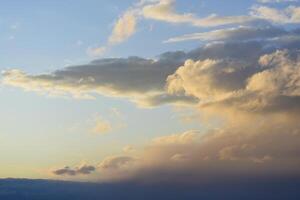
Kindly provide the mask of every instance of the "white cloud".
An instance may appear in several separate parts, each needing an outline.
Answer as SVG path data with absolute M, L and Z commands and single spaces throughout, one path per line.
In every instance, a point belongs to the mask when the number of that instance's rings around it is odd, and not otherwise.
M 94 121 L 94 124 L 91 130 L 92 133 L 99 134 L 105 134 L 113 130 L 111 123 L 108 121 L 103 119 L 103 118 L 99 116 L 98 115 Z
M 110 45 L 114 45 L 122 42 L 126 40 L 132 36 L 136 31 L 137 16 L 136 15 L 135 11 L 131 10 L 127 11 L 118 19 L 118 20 L 115 24 L 111 35 L 109 38 L 109 43 Z
M 208 27 L 218 26 L 230 24 L 241 24 L 250 22 L 254 20 L 251 16 L 219 16 L 215 14 L 212 14 L 208 16 L 203 18 L 199 18 L 194 14 L 190 13 L 186 13 L 180 14 L 176 12 L 175 7 L 175 0 L 162 0 L 157 2 L 155 1 L 148 5 L 144 6 L 142 12 L 143 16 L 147 19 L 151 19 L 156 20 L 172 23 L 185 23 L 193 25 L 193 26 Z
M 130 167 L 130 166 L 136 159 L 132 157 L 126 156 L 112 156 L 104 159 L 98 166 L 100 169 L 105 170 L 116 170 L 124 168 Z
M 231 40 L 235 41 L 240 40 L 263 39 L 268 38 L 278 37 L 287 33 L 284 29 L 272 27 L 271 26 L 265 27 L 257 27 L 241 26 L 239 27 L 231 28 L 214 30 L 209 32 L 204 32 L 188 34 L 176 37 L 171 38 L 165 41 L 166 43 L 173 42 L 179 42 L 191 40 L 212 41 L 218 41 Z
M 90 63 L 83 65 L 68 67 L 62 70 L 58 70 L 50 74 L 36 75 L 30 75 L 18 70 L 9 70 L 3 73 L 2 83 L 13 86 L 22 88 L 27 91 L 34 91 L 43 94 L 53 96 L 70 96 L 76 98 L 95 98 L 96 93 L 108 96 L 121 97 L 126 98 L 133 102 L 145 107 L 149 107 L 171 102 L 181 104 L 194 102 L 192 98 L 183 96 L 173 96 L 166 94 L 164 88 L 165 80 L 169 74 L 173 72 L 181 63 L 181 57 L 185 55 L 184 53 L 180 53 L 180 57 L 175 58 L 178 52 L 171 53 L 163 55 L 160 59 L 156 60 L 150 59 L 145 59 L 137 57 L 104 59 L 96 60 Z
M 107 47 L 103 46 L 99 47 L 89 47 L 87 50 L 87 54 L 92 57 L 99 57 L 103 55 L 107 49 Z
M 123 148 L 123 152 L 127 153 L 131 153 L 135 151 L 135 149 L 132 145 L 128 145 Z
M 155 145 L 162 145 L 179 144 L 184 144 L 191 143 L 197 139 L 197 136 L 198 132 L 196 131 L 188 131 L 180 134 L 176 134 L 165 136 L 160 137 L 153 139 L 152 143 Z
M 300 7 L 292 6 L 290 6 L 284 9 L 278 9 L 265 6 L 254 6 L 252 9 L 250 14 L 255 17 L 271 21 L 272 22 L 280 24 L 291 24 L 296 23 L 294 24 L 300 23 Z

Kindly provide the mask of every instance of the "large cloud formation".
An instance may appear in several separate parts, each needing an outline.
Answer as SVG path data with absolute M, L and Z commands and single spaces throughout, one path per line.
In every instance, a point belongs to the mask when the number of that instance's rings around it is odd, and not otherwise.
M 211 81 L 219 81 L 218 85 L 210 85 L 213 87 L 230 87 L 241 87 L 241 84 L 245 84 L 245 79 L 257 72 L 261 71 L 258 62 L 259 58 L 265 54 L 270 53 L 277 49 L 297 49 L 299 42 L 299 31 L 294 31 L 290 32 L 275 28 L 267 30 L 268 34 L 264 34 L 264 41 L 259 33 L 257 36 L 260 40 L 255 40 L 252 28 L 246 29 L 242 32 L 246 35 L 249 30 L 252 40 L 228 41 L 214 43 L 210 43 L 199 48 L 186 53 L 181 51 L 175 52 L 169 52 L 159 55 L 157 59 L 146 59 L 138 57 L 102 59 L 92 61 L 91 63 L 76 66 L 72 66 L 59 70 L 57 70 L 50 74 L 31 75 L 16 69 L 9 70 L 4 72 L 2 82 L 4 84 L 22 88 L 28 91 L 34 91 L 45 94 L 60 96 L 70 95 L 77 98 L 93 98 L 95 93 L 108 96 L 122 97 L 130 100 L 142 106 L 155 106 L 166 103 L 185 104 L 196 104 L 198 95 L 189 95 L 189 92 L 182 93 L 168 93 L 165 89 L 166 81 L 168 82 L 167 87 L 169 92 L 171 86 L 175 84 L 175 79 L 170 83 L 172 75 L 176 70 L 178 70 L 175 74 L 181 71 L 187 71 L 189 67 L 183 65 L 194 62 L 185 60 L 194 60 L 198 66 L 193 68 L 200 69 L 202 64 L 214 65 L 203 71 L 209 76 L 214 76 Z M 195 83 L 197 87 L 206 87 L 203 85 L 199 86 Z M 184 78 L 176 74 L 179 79 Z M 201 84 L 210 84 L 203 82 L 203 79 Z M 241 32 L 237 28 L 236 32 Z M 196 75 L 200 75 L 200 71 Z
M 247 63 L 240 60 L 213 60 L 209 59 L 196 61 L 189 60 L 172 75 L 168 76 L 168 90 L 172 93 L 182 93 L 193 96 L 198 98 L 202 106 L 214 106 L 214 104 L 220 105 L 228 108 L 229 106 L 238 109 L 246 110 L 247 112 L 254 111 L 286 111 L 299 109 L 300 70 L 299 61 L 299 50 L 279 50 L 273 53 L 264 55 L 260 57 L 255 68 Z
M 181 96 L 171 96 L 164 92 L 164 86 L 166 77 L 174 71 L 183 61 L 186 54 L 179 52 L 174 52 L 169 54 L 161 55 L 158 60 L 149 59 L 145 59 L 137 57 L 121 58 L 116 58 L 96 60 L 84 65 L 68 67 L 64 69 L 55 71 L 51 74 L 33 75 L 29 75 L 19 70 L 10 70 L 3 73 L 4 77 L 2 83 L 22 88 L 26 90 L 33 91 L 49 95 L 64 96 L 69 94 L 73 97 L 78 98 L 93 98 L 92 93 L 97 93 L 108 96 L 125 97 L 143 106 L 152 106 L 163 103 L 172 102 L 187 103 L 191 103 L 195 100 L 189 97 Z M 180 56 L 176 58 L 177 54 Z
M 98 164 L 93 175 L 88 175 L 89 178 L 100 181 L 119 181 L 164 182 L 183 182 L 196 183 L 222 179 L 226 180 L 234 177 L 239 178 L 246 178 L 250 176 L 268 177 L 277 176 L 291 176 L 298 177 L 300 173 L 298 167 L 300 163 L 299 157 L 300 131 L 299 122 L 300 94 L 300 71 L 299 30 L 288 31 L 276 28 L 268 28 L 268 33 L 274 30 L 274 34 L 258 34 L 256 39 L 252 28 L 250 32 L 251 40 L 244 36 L 236 40 L 227 40 L 209 43 L 189 52 L 169 52 L 160 56 L 158 60 L 152 61 L 134 58 L 134 64 L 138 61 L 148 63 L 156 70 L 161 72 L 164 76 L 154 73 L 153 80 L 139 77 L 149 77 L 142 73 L 138 76 L 134 76 L 135 80 L 146 85 L 132 84 L 123 80 L 122 88 L 115 87 L 120 91 L 131 93 L 148 92 L 158 88 L 171 97 L 184 97 L 196 100 L 199 111 L 204 115 L 220 118 L 223 123 L 218 127 L 205 132 L 193 130 L 177 134 L 155 138 L 142 148 L 122 155 L 108 157 Z M 144 72 L 145 68 L 141 67 L 140 70 Z M 125 76 L 126 78 L 126 72 L 122 71 Z M 100 63 L 106 61 L 101 59 Z M 117 79 L 116 83 L 122 79 Z

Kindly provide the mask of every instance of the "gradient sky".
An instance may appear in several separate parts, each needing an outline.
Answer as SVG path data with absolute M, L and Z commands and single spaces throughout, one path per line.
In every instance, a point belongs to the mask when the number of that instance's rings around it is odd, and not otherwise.
M 300 47 L 300 3 L 296 0 L 226 0 L 186 0 L 102 1 L 94 0 L 10 1 L 0 0 L 0 54 L 1 82 L 0 125 L 1 157 L 0 177 L 10 177 L 45 178 L 81 180 L 109 180 L 129 178 L 123 174 L 129 171 L 129 176 L 136 177 L 144 170 L 164 170 L 170 166 L 162 161 L 172 152 L 170 160 L 185 161 L 187 165 L 177 163 L 172 176 L 176 178 L 177 171 L 194 171 L 198 176 L 202 169 L 195 155 L 208 153 L 201 160 L 211 159 L 213 152 L 217 152 L 217 160 L 208 165 L 228 167 L 228 162 L 238 168 L 249 168 L 264 173 L 270 171 L 270 165 L 285 160 L 284 169 L 273 169 L 277 172 L 299 174 L 294 165 L 299 163 L 298 137 L 286 139 L 294 141 L 289 152 L 283 150 L 289 143 L 282 144 L 282 149 L 275 149 L 283 135 L 298 134 L 299 128 L 297 124 L 300 93 L 299 51 Z M 251 121 L 262 118 L 265 123 L 252 130 L 257 134 L 251 139 L 240 143 L 229 137 L 253 126 Z M 273 123 L 277 124 L 282 132 L 269 135 L 265 133 L 273 130 Z M 175 55 L 175 51 L 183 51 L 184 56 Z M 218 137 L 221 133 L 216 132 L 231 132 Z M 212 70 L 201 71 L 206 67 Z M 152 72 L 148 67 L 157 69 Z M 201 144 L 208 138 L 207 144 Z M 222 73 L 233 73 L 227 76 Z

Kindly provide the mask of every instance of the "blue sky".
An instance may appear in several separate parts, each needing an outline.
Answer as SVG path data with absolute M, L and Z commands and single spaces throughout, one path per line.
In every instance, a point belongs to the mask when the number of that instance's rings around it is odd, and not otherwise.
M 3 1 L 1 4 L 1 47 L 1 55 L 3 55 L 1 62 L 1 68 L 8 68 L 17 66 L 33 72 L 42 72 L 59 68 L 68 65 L 77 64 L 91 60 L 85 53 L 87 46 L 103 45 L 110 34 L 114 23 L 120 15 L 126 11 L 135 1 L 71 1 L 33 1 L 24 2 L 14 1 Z M 117 47 L 113 48 L 105 54 L 105 57 L 125 57 L 133 55 L 147 57 L 153 57 L 164 52 L 175 49 L 189 50 L 197 46 L 197 44 L 164 44 L 160 43 L 169 37 L 191 32 L 207 30 L 204 28 L 197 28 L 187 25 L 177 25 L 164 23 L 151 20 L 147 20 L 140 23 L 136 35 Z M 254 1 L 231 1 L 229 2 L 188 0 L 188 2 L 184 1 L 178 1 L 176 5 L 179 12 L 191 12 L 196 13 L 199 17 L 203 17 L 215 12 L 220 15 L 238 15 L 247 13 L 250 6 L 254 4 Z M 148 30 L 153 25 L 153 32 Z

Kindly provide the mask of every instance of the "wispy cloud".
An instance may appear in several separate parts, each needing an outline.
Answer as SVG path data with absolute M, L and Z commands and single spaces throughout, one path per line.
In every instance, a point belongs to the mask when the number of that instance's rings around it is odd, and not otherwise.
M 281 24 L 293 24 L 300 23 L 300 7 L 292 6 L 287 7 L 284 9 L 280 9 L 264 6 L 254 6 L 250 14 L 255 17 L 271 21 L 271 22 Z
M 207 27 L 211 27 L 232 24 L 241 24 L 249 22 L 253 20 L 251 16 L 219 16 L 215 14 L 212 14 L 204 18 L 198 18 L 195 14 L 191 13 L 185 13 L 181 14 L 176 12 L 175 7 L 175 0 L 163 0 L 144 6 L 142 12 L 143 16 L 147 19 L 151 19 L 171 23 L 185 23 L 190 24 L 194 26 Z
M 226 41 L 230 40 L 234 41 L 241 40 L 264 39 L 269 38 L 280 37 L 281 35 L 285 35 L 288 33 L 284 29 L 271 26 L 263 27 L 239 26 L 241 27 L 238 27 L 223 29 L 214 30 L 209 32 L 201 32 L 197 33 L 187 34 L 180 36 L 167 39 L 169 40 L 164 41 L 165 43 L 176 42 L 180 42 L 192 40 L 209 41 Z
M 298 0 L 257 0 L 257 2 L 262 3 L 285 3 L 294 2 L 298 2 Z
M 109 38 L 109 43 L 110 45 L 114 45 L 122 42 L 126 40 L 132 36 L 136 31 L 137 19 L 135 11 L 130 10 L 128 11 L 127 11 L 119 18 L 115 24 L 111 35 Z

